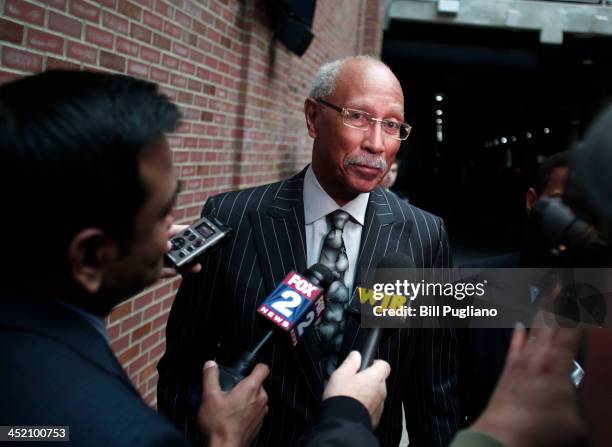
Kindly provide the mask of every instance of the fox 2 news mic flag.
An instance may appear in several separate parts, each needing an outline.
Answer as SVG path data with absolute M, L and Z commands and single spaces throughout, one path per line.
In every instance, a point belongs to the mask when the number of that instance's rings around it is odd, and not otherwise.
M 327 289 L 334 278 L 333 272 L 322 264 L 318 263 L 310 267 L 301 275 L 291 271 L 270 295 L 265 300 L 258 310 L 259 313 L 284 331 L 290 333 L 292 342 L 295 346 L 306 329 L 319 318 L 325 307 L 323 296 L 323 291 Z M 256 363 L 258 353 L 267 343 L 277 330 L 273 328 L 268 331 L 250 351 L 244 351 L 232 366 L 219 365 L 219 378 L 220 386 L 223 391 L 229 391 L 249 374 Z M 186 405 L 196 412 L 201 402 L 202 389 L 200 385 L 189 390 Z
M 332 271 L 322 264 L 315 264 L 309 268 L 301 275 L 291 271 L 281 283 L 266 299 L 257 312 L 271 321 L 282 330 L 290 333 L 292 342 L 295 346 L 304 332 L 321 314 L 325 306 L 322 291 L 328 288 L 334 277 Z M 225 391 L 230 390 L 250 372 L 255 364 L 258 352 L 263 348 L 274 334 L 277 329 L 270 329 L 251 351 L 244 351 L 232 367 L 219 365 L 219 376 L 221 388 Z
M 324 309 L 323 290 L 328 288 L 333 279 L 333 273 L 328 268 L 321 264 L 315 264 L 309 268 L 301 275 L 291 271 L 281 283 L 266 299 L 257 311 L 271 321 L 278 327 L 291 334 L 292 344 L 296 344 L 306 328 L 312 324 Z M 258 353 L 267 343 L 277 330 L 271 328 L 251 351 L 244 351 L 232 367 L 219 365 L 219 379 L 222 390 L 227 391 L 231 389 L 249 374 L 256 362 Z
M 323 296 L 323 289 L 312 283 L 305 277 L 291 271 L 261 305 L 257 312 L 272 322 L 279 328 L 290 333 L 292 344 L 296 345 L 306 329 L 315 321 L 319 319 L 325 307 Z

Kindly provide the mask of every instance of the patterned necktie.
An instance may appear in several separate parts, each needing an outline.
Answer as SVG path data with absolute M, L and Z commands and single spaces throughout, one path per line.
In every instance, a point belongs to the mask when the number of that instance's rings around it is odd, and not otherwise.
M 331 222 L 331 229 L 325 237 L 319 261 L 332 270 L 337 279 L 331 283 L 326 295 L 327 303 L 322 320 L 318 327 L 318 332 L 324 353 L 323 368 L 326 380 L 334 372 L 338 364 L 338 356 L 341 346 L 346 320 L 345 315 L 349 299 L 349 293 L 344 281 L 345 273 L 349 265 L 345 247 L 342 235 L 344 227 L 349 218 L 349 213 L 339 209 L 327 215 Z

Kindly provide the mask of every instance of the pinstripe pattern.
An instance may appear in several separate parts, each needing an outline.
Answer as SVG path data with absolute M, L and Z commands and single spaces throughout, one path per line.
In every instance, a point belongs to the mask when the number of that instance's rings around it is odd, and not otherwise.
M 215 215 L 234 229 L 235 238 L 204 258 L 202 273 L 185 279 L 173 306 L 167 326 L 167 350 L 159 365 L 158 404 L 160 410 L 193 439 L 197 439 L 193 415 L 188 415 L 183 405 L 186 389 L 200 382 L 202 364 L 206 359 L 215 358 L 222 364 L 230 364 L 264 334 L 267 323 L 255 315 L 256 308 L 290 269 L 302 272 L 306 266 L 306 252 L 302 188 L 303 172 L 286 181 L 237 192 L 227 193 L 209 198 L 202 213 Z M 456 396 L 456 375 L 457 351 L 454 330 L 415 330 L 401 329 L 379 346 L 379 356 L 391 364 L 392 372 L 388 382 L 388 395 L 382 420 L 377 432 L 382 446 L 397 446 L 401 435 L 401 404 L 405 404 L 411 446 L 442 446 L 448 444 L 459 423 Z M 314 331 L 307 331 L 295 349 L 282 337 L 277 337 L 262 355 L 261 360 L 270 366 L 272 372 L 265 386 L 269 396 L 270 410 L 254 446 L 291 446 L 313 420 L 322 391 L 321 352 Z M 411 255 L 418 267 L 449 266 L 451 261 L 446 231 L 440 219 L 400 200 L 392 193 L 376 188 L 370 195 L 358 258 L 357 276 L 364 267 L 372 267 L 386 254 L 400 251 Z M 366 335 L 355 319 L 348 319 L 340 357 L 344 357 L 350 350 L 359 348 Z

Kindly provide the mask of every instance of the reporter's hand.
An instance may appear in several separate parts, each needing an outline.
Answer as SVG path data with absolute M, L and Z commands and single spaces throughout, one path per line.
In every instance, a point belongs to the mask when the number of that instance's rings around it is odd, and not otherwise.
M 382 360 L 375 360 L 371 366 L 358 373 L 361 363 L 361 357 L 360 353 L 356 351 L 352 351 L 345 360 L 331 376 L 323 394 L 323 400 L 336 396 L 347 396 L 355 399 L 365 406 L 371 416 L 372 426 L 374 429 L 378 426 L 384 407 L 384 403 L 387 393 L 385 380 L 389 375 L 391 370 L 389 364 Z
M 493 436 L 509 447 L 524 446 L 546 447 L 575 446 L 584 444 L 586 437 L 586 431 L 578 412 L 576 390 L 570 379 L 574 360 L 581 341 L 581 331 L 574 329 L 532 329 L 531 336 L 527 339 L 526 331 L 523 327 L 515 329 L 509 351 L 505 368 L 497 387 L 485 411 L 471 428 Z
M 259 430 L 268 411 L 267 402 L 267 395 L 261 384 L 269 374 L 269 368 L 263 364 L 257 364 L 252 373 L 240 382 L 229 392 L 222 391 L 219 384 L 219 370 L 217 364 L 211 360 L 204 365 L 203 376 L 203 391 L 202 402 L 197 415 L 199 429 L 207 440 L 210 447 L 236 447 L 248 445 L 255 437 Z
M 164 266 L 161 272 L 160 279 L 167 279 L 179 275 L 175 268 Z M 188 225 L 183 225 L 173 224 L 170 229 L 170 237 L 172 237 L 188 228 Z M 200 271 L 202 267 L 200 263 L 195 263 L 188 272 L 196 273 Z M 171 249 L 172 246 L 170 242 L 171 241 L 167 241 L 167 252 Z

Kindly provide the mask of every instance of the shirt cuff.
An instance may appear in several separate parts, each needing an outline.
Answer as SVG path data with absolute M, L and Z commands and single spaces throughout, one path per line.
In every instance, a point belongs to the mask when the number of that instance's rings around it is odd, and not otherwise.
M 321 403 L 319 419 L 320 422 L 332 419 L 341 419 L 352 422 L 360 423 L 370 430 L 372 429 L 370 416 L 368 411 L 365 406 L 355 399 L 347 396 L 335 396 L 325 400 Z
M 461 447 L 465 446 L 474 447 L 506 447 L 506 445 L 490 435 L 470 429 L 466 429 L 457 433 L 457 434 L 451 443 L 449 447 Z

